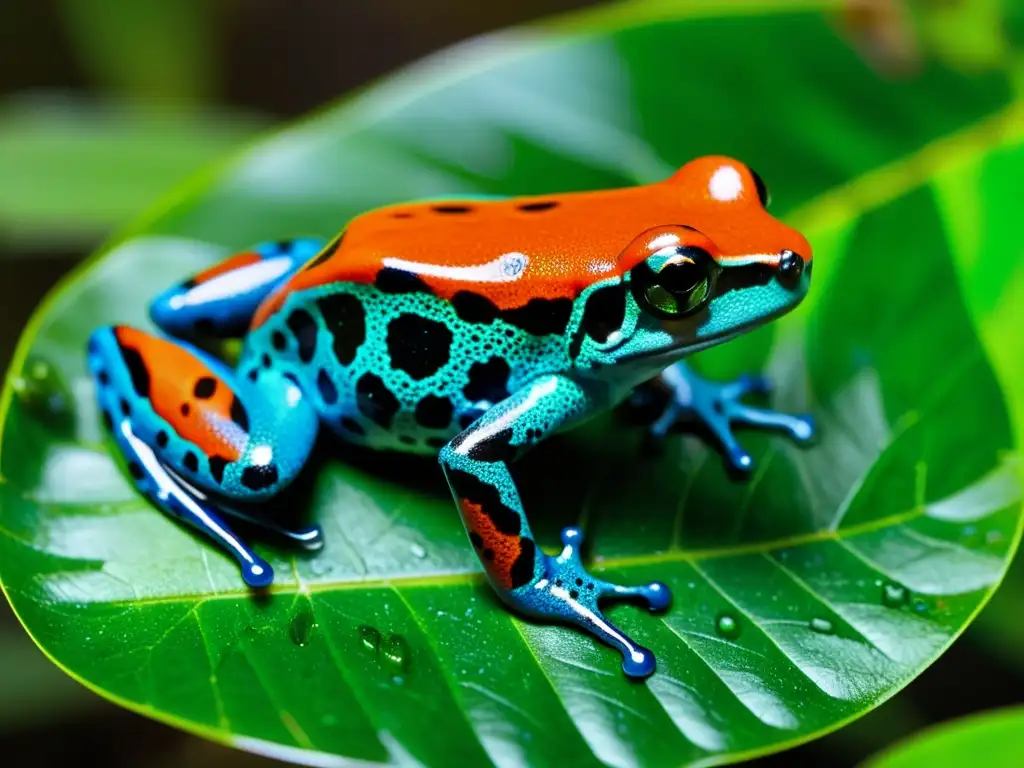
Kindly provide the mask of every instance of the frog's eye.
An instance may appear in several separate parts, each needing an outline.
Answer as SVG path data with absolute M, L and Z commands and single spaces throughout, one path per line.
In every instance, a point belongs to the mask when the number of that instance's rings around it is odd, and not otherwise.
M 719 268 L 709 253 L 703 249 L 691 246 L 674 246 L 658 252 L 634 269 L 631 276 L 632 290 L 639 305 L 655 315 L 668 319 L 679 318 L 693 313 L 705 306 L 712 296 L 713 287 Z
M 759 199 L 763 207 L 767 208 L 770 203 L 770 194 L 766 185 L 758 173 L 751 168 L 747 167 L 750 173 L 755 185 Z

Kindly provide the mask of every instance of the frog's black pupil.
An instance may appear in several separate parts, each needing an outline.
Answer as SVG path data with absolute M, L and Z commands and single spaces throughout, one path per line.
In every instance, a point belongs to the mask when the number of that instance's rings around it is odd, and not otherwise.
M 705 270 L 697 264 L 689 260 L 666 264 L 657 274 L 657 283 L 672 294 L 685 294 L 693 290 L 706 277 Z
M 760 176 L 752 169 L 747 169 L 749 170 L 754 181 L 758 196 L 762 206 L 767 207 L 769 203 L 769 194 L 766 185 Z

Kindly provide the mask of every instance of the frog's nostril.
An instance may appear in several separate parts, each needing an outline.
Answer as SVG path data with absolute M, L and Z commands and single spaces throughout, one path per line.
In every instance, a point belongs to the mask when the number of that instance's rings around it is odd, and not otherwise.
M 780 283 L 789 290 L 797 287 L 804 270 L 804 261 L 801 256 L 790 250 L 782 251 L 776 275 Z

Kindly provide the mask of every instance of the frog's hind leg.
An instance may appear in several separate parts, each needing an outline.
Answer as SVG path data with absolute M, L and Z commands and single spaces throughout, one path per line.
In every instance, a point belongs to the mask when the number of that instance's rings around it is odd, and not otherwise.
M 244 334 L 258 306 L 270 293 L 298 271 L 314 257 L 324 252 L 327 241 L 317 238 L 298 238 L 258 244 L 249 251 L 237 253 L 160 294 L 150 304 L 150 315 L 153 322 L 165 332 L 181 338 L 202 336 L 217 338 L 237 338 Z
M 238 560 L 246 583 L 255 587 L 268 585 L 274 577 L 271 568 L 223 521 L 222 514 L 242 515 L 234 505 L 264 503 L 289 484 L 304 464 L 316 438 L 318 423 L 316 413 L 293 382 L 270 371 L 257 386 L 237 376 L 223 363 L 184 342 L 162 339 L 124 325 L 95 330 L 89 342 L 88 365 L 97 386 L 98 403 L 124 457 L 136 487 L 164 512 L 206 534 Z M 291 538 L 311 547 L 317 544 L 320 532 L 313 529 L 291 533 Z M 273 523 L 246 515 L 248 519 L 274 529 Z
M 563 550 L 558 556 L 547 556 L 535 543 L 508 466 L 529 447 L 576 418 L 603 407 L 572 381 L 552 375 L 541 377 L 492 408 L 441 451 L 440 460 L 471 541 L 494 589 L 506 603 L 532 617 L 575 624 L 621 652 L 623 670 L 632 677 L 646 677 L 655 671 L 655 655 L 632 640 L 603 615 L 598 602 L 624 599 L 645 601 L 652 611 L 667 608 L 671 593 L 660 581 L 640 586 L 620 586 L 591 576 L 580 561 L 579 548 L 582 536 L 578 528 L 567 528 L 562 532 Z

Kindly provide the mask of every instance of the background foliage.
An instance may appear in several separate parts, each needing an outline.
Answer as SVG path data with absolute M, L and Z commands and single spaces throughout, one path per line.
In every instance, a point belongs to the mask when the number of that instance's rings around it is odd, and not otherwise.
M 907 278 L 931 287 L 936 320 L 927 324 L 929 328 L 941 328 L 950 348 L 970 350 L 975 332 L 979 334 L 985 352 L 995 367 L 995 374 L 1007 389 L 1011 411 L 1020 414 L 1021 395 L 1013 386 L 1013 372 L 1018 369 L 1020 351 L 1005 330 L 1012 326 L 1020 298 L 1020 255 L 1008 233 L 1013 211 L 1000 203 L 1007 198 L 1003 190 L 1012 186 L 1018 157 L 1019 116 L 1013 100 L 1016 50 L 1012 44 L 1013 24 L 1007 24 L 999 4 L 977 4 L 970 15 L 952 18 L 962 31 L 967 18 L 975 34 L 950 35 L 950 17 L 926 17 L 921 26 L 926 62 L 924 74 L 913 75 L 909 85 L 869 75 L 860 64 L 842 64 L 855 58 L 829 60 L 834 65 L 856 67 L 850 71 L 860 77 L 859 83 L 874 83 L 868 91 L 856 95 L 880 114 L 886 114 L 892 127 L 872 137 L 873 145 L 850 136 L 843 147 L 848 152 L 836 158 L 836 133 L 855 125 L 870 135 L 870 123 L 858 121 L 855 114 L 836 119 L 836 104 L 830 104 L 832 121 L 824 120 L 833 129 L 824 137 L 781 132 L 781 127 L 758 123 L 759 131 L 750 131 L 749 126 L 736 126 L 735 136 L 720 133 L 724 108 L 705 119 L 709 136 L 727 144 L 733 141 L 735 154 L 749 159 L 771 180 L 778 210 L 793 218 L 794 223 L 814 229 L 833 252 L 846 254 L 837 275 L 824 276 L 820 266 L 816 278 L 831 288 L 819 292 L 828 297 L 827 303 L 809 306 L 793 324 L 794 329 L 808 321 L 811 329 L 808 356 L 815 357 L 814 338 L 826 340 L 819 346 L 819 363 L 809 362 L 813 384 L 818 392 L 831 392 L 846 382 L 851 370 L 832 373 L 833 383 L 822 379 L 822 372 L 832 370 L 834 365 L 824 365 L 830 359 L 834 362 L 844 357 L 837 350 L 825 348 L 838 346 L 841 351 L 845 345 L 849 360 L 856 360 L 857 344 L 861 350 L 877 350 L 882 337 L 865 336 L 848 319 L 857 315 L 865 296 L 872 296 L 885 307 L 906 297 L 890 283 L 879 288 L 875 275 L 880 272 L 892 275 L 892 265 L 885 261 L 872 261 L 860 254 L 874 254 L 877 260 L 894 248 L 893 240 L 905 237 L 901 249 L 945 253 L 936 267 L 907 266 Z M 570 57 L 546 51 L 534 51 L 536 61 L 525 61 L 506 54 L 505 57 L 488 57 L 502 75 L 503 96 L 501 107 L 481 110 L 474 124 L 483 140 L 490 136 L 491 145 L 451 147 L 432 139 L 431 130 L 412 136 L 408 130 L 410 114 L 423 124 L 435 126 L 436 135 L 443 136 L 443 131 L 436 130 L 443 122 L 438 114 L 471 101 L 477 110 L 486 100 L 479 98 L 480 90 L 456 86 L 432 93 L 430 98 L 413 101 L 411 114 L 402 85 L 390 90 L 390 103 L 386 97 L 370 98 L 357 107 L 323 115 L 317 121 L 271 142 L 279 150 L 305 147 L 317 157 L 317 132 L 331 131 L 332 141 L 339 129 L 346 137 L 338 148 L 330 146 L 336 179 L 359 178 L 360 162 L 376 169 L 391 167 L 402 170 L 394 175 L 394 183 L 368 189 L 333 185 L 327 198 L 315 177 L 304 176 L 301 151 L 298 160 L 272 172 L 260 166 L 260 150 L 268 158 L 266 147 L 258 148 L 240 169 L 234 169 L 215 186 L 200 186 L 202 194 L 149 224 L 149 233 L 200 236 L 215 246 L 238 247 L 254 237 L 262 236 L 261 225 L 268 228 L 267 234 L 278 235 L 279 231 L 269 232 L 280 227 L 317 227 L 343 210 L 352 212 L 388 199 L 452 189 L 506 191 L 548 182 L 552 190 L 575 186 L 582 188 L 657 179 L 666 168 L 700 150 L 701 119 L 687 123 L 693 144 L 681 146 L 670 128 L 681 121 L 666 119 L 649 121 L 644 116 L 657 113 L 664 86 L 650 87 L 655 81 L 651 72 L 659 72 L 656 51 L 663 56 L 666 45 L 657 45 L 659 31 L 667 34 L 671 29 L 668 25 L 643 26 L 631 40 L 628 35 L 611 38 L 616 55 L 624 57 L 635 76 L 635 69 L 645 74 L 627 78 L 629 88 L 616 81 L 614 69 L 607 66 L 611 60 L 600 45 L 582 44 Z M 112 295 L 98 285 L 112 278 L 114 292 L 118 287 L 117 275 L 120 274 L 123 286 L 130 287 L 135 300 L 117 302 L 117 318 L 131 320 L 124 312 L 141 316 L 142 295 L 187 272 L 191 265 L 188 258 L 204 263 L 214 257 L 214 253 L 169 240 L 155 241 L 143 238 L 122 251 L 119 258 L 110 258 L 100 272 L 94 272 L 84 283 L 78 283 L 71 294 L 65 294 L 64 304 L 112 307 Z M 85 491 L 94 494 L 91 498 L 110 504 L 82 530 L 95 530 L 93 526 L 115 518 L 111 513 L 133 511 L 122 479 L 114 472 L 101 470 L 101 465 L 90 462 L 90 427 L 84 427 L 86 444 L 80 452 L 70 447 L 49 453 L 50 468 L 16 467 L 10 472 L 9 428 L 4 447 L 4 476 L 21 481 L 10 486 L 50 494 L 44 503 L 62 517 L 68 513 L 67 504 L 81 500 L 81 489 L 67 497 L 68 486 L 54 480 L 70 468 L 80 469 L 87 464 L 94 482 Z M 749 61 L 768 61 L 772 49 L 757 50 L 757 44 L 772 41 L 770 30 L 766 34 L 760 31 L 744 39 L 730 38 L 716 49 L 742 50 L 729 65 L 721 66 L 723 82 L 732 77 L 742 87 L 728 91 L 750 89 L 748 99 L 766 100 L 762 111 L 775 106 L 779 97 L 769 99 L 765 94 L 784 94 L 790 103 L 806 109 L 808 104 L 819 104 L 820 100 L 801 97 L 801 87 L 814 79 L 804 74 L 807 67 L 793 67 L 792 63 L 782 60 L 782 73 L 767 67 L 759 76 L 771 81 L 773 89 L 751 87 L 750 74 L 756 70 Z M 458 539 L 458 528 L 446 528 L 452 522 L 443 498 L 437 505 L 434 514 L 418 510 L 417 515 L 429 514 L 428 520 L 436 519 L 438 528 L 428 526 L 430 547 L 412 543 L 430 555 L 423 559 L 411 547 L 404 529 L 397 534 L 409 556 L 390 556 L 397 551 L 387 538 L 379 550 L 385 558 L 391 558 L 385 565 L 394 567 L 401 560 L 413 570 L 473 568 L 468 560 L 464 564 L 459 558 L 467 554 Z M 750 498 L 738 506 L 743 509 L 755 509 L 753 520 L 723 518 L 723 528 L 684 525 L 678 532 L 686 545 L 728 545 L 730 542 L 753 545 L 755 553 L 766 532 L 787 533 L 803 519 L 799 512 L 779 520 L 779 515 L 759 519 L 756 505 Z M 117 617 L 95 613 L 95 606 L 84 614 L 53 615 L 45 621 L 53 620 L 52 632 L 60 627 L 74 626 L 80 634 L 74 635 L 76 644 L 81 648 L 83 638 L 91 637 L 90 621 L 99 621 L 94 630 L 118 631 L 124 634 L 115 638 L 115 644 L 130 640 L 145 650 L 145 645 L 138 642 L 142 631 L 148 627 L 158 637 L 181 627 L 177 622 L 183 617 L 167 613 L 157 605 L 141 616 L 142 625 L 131 624 L 131 617 L 119 617 L 130 624 L 118 624 Z M 968 389 L 976 393 L 975 412 L 980 415 L 968 418 L 960 407 L 941 409 L 947 413 L 946 419 L 960 419 L 981 428 L 993 449 L 1006 445 L 1006 430 L 1000 427 L 998 409 L 977 411 L 978 405 L 993 401 L 993 384 L 983 356 L 965 351 Z M 985 571 L 984 558 L 1008 553 L 1014 538 L 1015 517 L 1007 518 L 1005 526 L 986 517 L 986 529 L 969 531 L 970 525 L 957 527 L 964 539 L 957 539 L 956 548 L 981 556 L 980 560 L 964 564 L 983 580 L 975 582 L 982 588 L 997 576 L 997 571 Z M 829 613 L 814 617 L 831 625 L 830 631 L 821 632 L 819 637 L 809 631 L 808 609 L 821 608 L 820 602 L 797 611 L 803 634 L 790 636 L 799 638 L 796 667 L 812 665 L 815 642 L 823 648 L 844 638 L 845 633 L 862 633 L 864 625 L 834 606 L 824 605 Z M 42 350 L 48 359 L 57 363 L 56 369 L 62 377 L 70 373 L 71 389 L 67 392 L 69 399 L 81 399 L 75 373 L 80 369 L 80 362 L 69 362 L 76 351 L 75 328 L 91 324 L 95 318 L 84 323 L 81 315 L 44 326 Z M 666 537 L 653 525 L 641 530 L 640 535 L 620 538 L 615 535 L 615 523 L 602 518 L 600 505 L 596 506 L 596 529 L 610 532 L 598 540 L 598 548 L 603 553 L 642 567 L 644 553 L 656 552 Z M 212 155 L 219 141 L 232 142 L 232 134 L 217 126 L 232 125 L 230 131 L 247 131 L 258 120 L 193 117 L 195 106 L 181 107 L 181 104 L 194 104 L 204 89 L 161 85 L 176 97 L 177 109 L 185 109 L 189 126 L 206 123 L 214 129 L 210 141 Z M 748 367 L 754 361 L 766 359 L 775 332 L 763 334 L 728 351 L 704 357 L 704 365 L 709 370 L 724 373 L 737 367 Z M 631 25 L 641 13 L 649 21 L 675 14 L 673 3 L 641 3 L 601 11 L 589 21 L 599 27 L 615 27 L 628 20 Z M 293 187 L 286 189 L 293 199 L 296 189 L 300 191 L 300 201 L 290 207 L 281 199 L 272 199 L 273 218 L 251 218 L 248 222 L 226 219 L 237 206 L 270 205 L 265 196 L 282 193 L 279 190 L 263 190 L 246 174 L 256 174 L 255 181 L 289 182 Z M 884 690 L 900 676 L 877 671 L 851 657 L 855 673 L 850 678 L 865 686 L 848 699 L 857 702 L 853 711 Z M 154 589 L 173 593 L 187 585 L 161 581 L 167 576 L 150 573 L 151 563 L 144 551 L 126 559 L 125 549 L 110 557 L 128 566 L 131 577 L 141 574 L 141 590 Z M 263 617 L 267 627 L 278 627 L 289 620 L 295 628 L 291 639 L 302 638 L 313 624 L 300 603 L 282 602 Z M 996 647 L 1013 648 L 1004 640 L 1013 622 L 1006 619 L 1015 607 L 1013 589 L 1005 590 L 1008 609 L 982 614 L 982 622 L 992 630 L 978 637 Z M 365 487 L 365 480 L 356 480 L 354 487 L 365 505 L 365 493 L 379 506 L 383 498 L 383 509 L 405 508 L 408 500 L 395 497 L 385 478 Z M 926 605 L 929 622 L 952 632 L 970 612 L 970 602 L 957 605 Z M 107 676 L 110 689 L 129 693 L 127 698 L 144 699 L 148 690 L 150 693 L 167 691 L 167 680 L 137 678 L 135 683 L 123 678 L 115 686 Z M 510 141 L 517 163 L 500 169 L 481 167 L 478 163 L 488 157 L 496 135 Z M 923 661 L 932 649 L 941 647 L 939 636 L 917 635 L 917 645 L 899 655 L 898 665 L 907 664 L 912 669 L 916 659 Z M 951 493 L 974 478 L 969 467 L 954 465 L 944 469 L 940 462 L 938 489 L 944 485 Z M 140 523 L 168 536 L 168 547 L 178 548 L 187 557 L 198 550 L 185 537 L 176 540 L 162 521 L 150 514 L 139 516 Z M 758 668 L 743 660 L 730 659 L 727 653 L 710 652 L 714 662 L 709 665 L 720 677 L 723 670 L 743 673 Z M 911 725 L 922 716 L 911 702 L 900 704 L 897 698 L 889 712 L 903 713 L 906 717 L 889 715 L 886 725 L 895 730 L 902 724 Z M 61 390 L 53 375 L 43 370 L 41 385 L 30 378 L 22 385 L 23 403 L 39 402 L 31 400 L 41 389 Z M 67 425 L 48 426 L 46 434 L 33 433 L 30 425 L 16 431 L 19 447 L 33 444 L 33 436 L 48 442 Z M 107 597 L 117 592 L 117 585 L 70 581 L 73 595 L 76 588 L 80 595 L 103 594 L 108 589 Z M 639 125 L 621 122 L 633 109 L 614 110 L 609 105 L 615 98 L 625 98 L 624 93 L 638 102 L 634 106 L 641 118 Z M 71 211 L 55 212 L 49 221 L 69 221 L 67 232 L 82 237 L 84 231 L 79 222 L 88 218 Z M 713 104 L 722 97 L 710 85 L 703 94 L 694 85 L 686 95 L 688 108 L 696 99 L 697 103 Z M 921 196 L 897 200 L 907 190 L 927 179 L 938 205 L 927 203 Z M 733 744 L 716 746 L 713 742 L 716 728 L 705 729 L 703 746 L 695 731 L 686 731 L 690 741 L 711 750 L 743 748 Z M 307 582 L 338 582 L 339 573 L 315 573 L 326 566 L 309 564 L 309 572 L 298 572 Z M 753 619 L 765 636 L 778 638 L 775 630 L 769 628 L 777 620 L 785 623 L 791 617 L 764 615 Z M 81 655 L 73 661 L 84 671 L 102 669 L 105 663 L 95 652 Z M 324 474 L 321 487 L 312 492 L 335 494 L 339 488 L 333 485 L 342 469 L 334 468 Z M 881 206 L 881 223 L 871 217 L 851 228 L 851 213 Z M 696 508 L 705 482 L 709 488 L 719 488 L 721 482 L 703 468 L 697 475 L 702 481 L 692 502 Z M 187 690 L 178 690 L 177 703 L 158 704 L 155 706 L 173 711 L 185 701 L 190 707 L 200 700 Z M 226 606 L 184 603 L 187 619 Z M 882 510 L 865 503 L 866 511 L 854 516 L 853 525 L 871 523 Z M 767 743 L 766 737 L 754 733 L 737 736 L 738 730 L 729 731 L 730 738 L 747 744 Z M 898 334 L 901 331 L 900 316 L 878 324 L 879 334 Z M 118 83 L 116 86 L 128 101 L 136 100 L 140 91 L 138 84 Z M 703 462 L 699 454 L 684 451 L 682 456 L 670 457 L 669 466 L 681 462 Z M 936 422 L 925 419 L 925 443 L 934 439 L 934 434 L 950 434 L 950 428 L 933 431 Z M 140 260 L 153 266 L 144 273 L 152 285 L 142 292 L 138 277 Z M 938 92 L 950 98 L 944 108 L 929 111 L 922 106 L 932 102 Z M 949 269 L 945 273 L 941 264 L 952 258 L 961 284 L 963 297 L 952 284 L 957 280 Z M 714 55 L 716 48 L 712 45 L 697 51 L 682 49 L 687 54 L 706 59 Z M 937 377 L 950 360 L 936 354 L 931 373 Z M 124 670 L 142 669 L 137 662 L 111 661 L 123 676 Z M 216 618 L 213 625 L 230 634 L 232 623 L 223 614 Z M 74 426 L 80 444 L 83 438 L 82 425 L 89 425 L 88 409 Z M 643 475 L 626 500 L 646 495 Z M 635 730 L 623 736 L 626 743 L 638 749 L 642 742 Z M 794 165 L 793 157 L 818 157 L 817 163 L 805 167 Z M 902 378 L 905 386 L 916 380 L 903 374 L 883 376 L 883 381 L 892 383 Z M 275 640 L 267 652 L 287 656 L 287 646 Z M 810 35 L 811 56 L 820 56 L 825 48 L 820 44 L 814 45 L 820 39 Z M 298 740 L 287 724 L 280 738 L 285 743 Z M 451 546 L 439 548 L 437 536 L 451 533 Z M 77 568 L 65 564 L 55 571 L 59 576 L 73 574 Z M 538 632 L 527 639 L 544 647 L 546 633 Z M 859 727 L 864 732 L 864 724 L 836 735 L 835 749 L 842 750 L 843 734 Z M 25 506 L 23 503 L 16 505 L 20 515 L 40 503 L 40 498 Z M 899 402 L 891 391 L 883 398 L 888 409 Z M 885 741 L 885 728 L 873 729 L 876 744 Z M 450 598 L 455 605 L 438 609 L 447 612 L 447 609 L 462 605 L 467 598 L 455 596 Z M 732 20 L 730 34 L 743 29 L 743 19 Z M 880 484 L 888 492 L 880 496 L 886 504 L 892 503 L 889 484 Z M 296 658 L 300 668 L 311 662 L 307 650 L 305 660 L 300 653 Z M 259 724 L 258 732 L 268 732 L 258 712 L 253 721 Z M 675 504 L 678 500 L 666 494 L 655 502 Z M 907 94 L 924 93 L 923 101 L 907 101 Z M 103 213 L 112 218 L 120 215 L 115 204 Z M 592 87 L 580 93 L 570 87 L 580 82 Z M 461 702 L 474 701 L 474 695 L 459 691 Z M 26 222 L 24 210 L 11 217 L 11 221 Z M 773 475 L 770 471 L 761 489 L 771 489 Z M 800 717 L 801 727 L 814 730 L 813 722 Z M 363 134 L 352 123 L 372 126 L 372 130 Z M 792 146 L 792 151 L 771 152 L 769 147 Z M 841 717 L 841 708 L 829 710 L 825 717 Z M 459 64 L 439 68 L 446 73 L 459 71 Z M 514 98 L 533 97 L 524 109 Z M 16 242 L 31 242 L 38 248 L 39 239 L 20 237 Z M 763 451 L 778 451 L 766 442 L 757 443 Z M 428 643 L 428 637 L 444 636 L 429 630 L 420 640 Z M 672 516 L 652 514 L 651 520 L 672 520 Z M 19 152 L 8 153 L 8 159 L 17 160 L 26 156 Z M 230 568 L 217 571 L 227 581 L 231 578 Z M 66 133 L 77 141 L 84 135 L 79 130 Z M 734 605 L 742 604 L 741 595 L 729 594 Z M 153 136 L 143 122 L 140 137 Z M 80 196 L 68 195 L 62 199 L 68 205 Z M 818 597 L 828 593 L 829 585 L 817 589 Z M 108 138 L 106 132 L 96 132 L 101 144 Z M 835 285 L 856 286 L 856 290 L 838 290 Z M 36 168 L 32 163 L 24 173 L 28 179 Z M 595 657 L 597 667 L 609 660 L 602 656 Z M 816 30 L 829 30 L 823 21 L 814 26 Z M 422 659 L 422 649 L 410 649 L 413 655 Z M 45 570 L 38 563 L 27 563 L 34 570 Z M 642 717 L 650 715 L 641 708 L 632 707 Z M 943 449 L 932 446 L 933 453 L 942 457 Z M 927 496 L 927 501 L 937 501 L 943 494 Z M 40 152 L 41 157 L 53 157 L 52 150 Z M 582 71 L 565 66 L 586 64 Z M 552 105 L 569 108 L 552 113 Z M 772 462 L 776 478 L 780 460 Z M 674 691 L 671 698 L 678 703 L 680 691 Z M 401 649 L 383 658 L 402 656 Z M 784 642 L 785 657 L 794 658 Z M 710 684 L 698 686 L 699 692 L 709 690 Z M 569 499 L 568 506 L 578 505 L 579 499 Z M 103 63 L 95 64 L 94 71 L 102 72 Z M 51 195 L 41 194 L 36 197 L 45 202 Z M 613 499 L 605 508 L 612 510 L 617 502 Z M 586 685 L 593 685 L 593 675 L 586 677 Z M 745 690 L 756 693 L 758 686 L 750 688 L 749 681 Z M 804 149 L 818 145 L 817 154 Z M 201 151 L 194 155 L 198 164 L 202 161 Z M 874 265 L 874 270 L 863 270 L 863 264 Z M 691 669 L 693 660 L 678 667 Z M 126 121 L 124 130 L 131 131 L 134 126 Z M 569 73 L 561 80 L 552 73 Z M 929 374 L 928 365 L 916 374 Z M 493 188 L 495 173 L 502 178 Z M 563 121 L 576 116 L 575 123 L 567 124 Z M 263 631 L 259 627 L 250 627 L 257 635 Z M 108 308 L 102 317 L 113 319 Z M 136 178 L 146 180 L 147 174 L 135 174 Z M 757 140 L 757 145 L 747 146 L 744 142 Z M 150 674 L 161 665 L 149 665 Z M 239 679 L 239 691 L 248 685 Z M 923 532 L 934 537 L 936 531 L 932 529 Z M 934 352 L 946 352 L 942 347 L 933 347 Z M 677 561 L 690 568 L 686 558 Z M 450 587 L 443 594 L 459 592 Z M 305 651 L 309 643 L 297 643 Z M 522 727 L 518 734 L 528 733 L 528 728 Z M 822 190 L 831 190 L 824 197 L 819 194 Z M 749 41 L 753 47 L 736 44 Z M 239 173 L 247 184 L 239 184 Z M 884 363 L 873 363 L 885 371 Z M 761 609 L 760 598 L 752 598 Z M 88 159 L 80 165 L 89 169 Z M 555 530 L 556 520 L 551 521 L 551 530 Z M 591 51 L 579 58 L 579 51 Z M 707 536 L 707 542 L 693 537 Z M 189 713 L 178 712 L 179 716 L 189 717 Z M 644 38 L 644 34 L 653 34 L 655 38 Z M 968 505 L 976 513 L 981 508 Z M 343 570 L 351 564 L 339 563 Z M 523 631 L 534 632 L 524 624 Z M 529 748 L 542 751 L 542 745 Z M 601 93 L 597 100 L 590 93 Z M 75 163 L 62 164 L 74 169 Z M 415 521 L 422 527 L 422 516 Z M 82 575 L 88 576 L 90 569 L 86 568 Z M 153 161 L 161 168 L 158 156 Z M 844 414 L 846 406 L 836 409 Z M 397 105 L 398 112 L 388 115 Z M 850 254 L 858 254 L 855 263 Z M 977 440 L 968 443 L 977 448 Z M 351 481 L 354 475 L 342 475 Z M 417 78 L 412 78 L 413 85 L 418 85 Z M 571 135 L 572 143 L 563 140 Z M 487 679 L 497 678 L 488 672 Z M 504 717 L 515 720 L 505 711 Z M 37 229 L 45 233 L 46 225 Z M 620 699 L 618 705 L 630 703 Z M 340 565 L 331 561 L 330 568 Z M 692 516 L 682 518 L 685 524 Z M 132 535 L 129 527 L 124 535 Z M 810 93 L 819 92 L 810 86 Z M 877 682 L 870 682 L 873 673 Z M 751 57 L 745 64 L 743 56 Z M 552 132 L 553 125 L 561 129 Z M 181 259 L 169 258 L 181 254 Z M 365 531 L 371 537 L 374 530 Z M 908 615 L 914 615 L 909 605 Z M 614 457 L 604 456 L 605 462 Z M 409 173 L 409 169 L 416 169 L 416 173 Z

